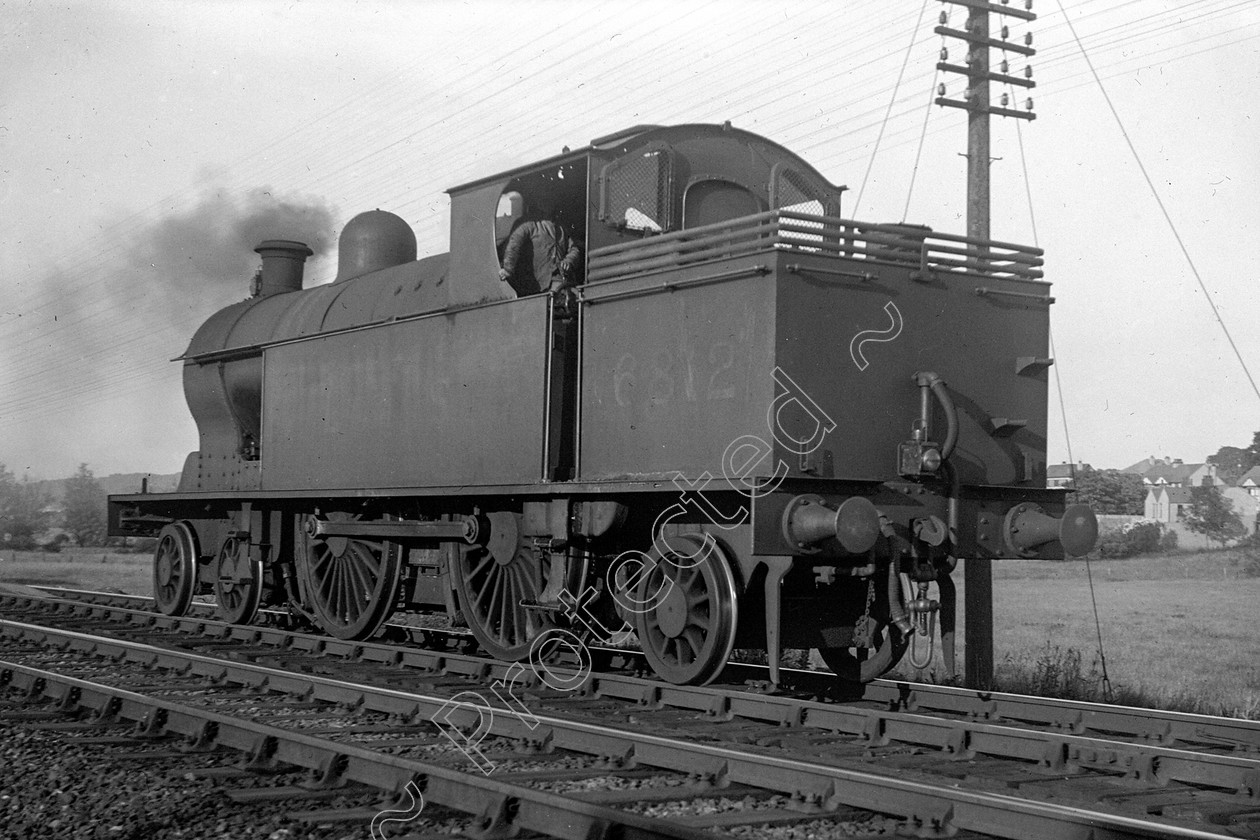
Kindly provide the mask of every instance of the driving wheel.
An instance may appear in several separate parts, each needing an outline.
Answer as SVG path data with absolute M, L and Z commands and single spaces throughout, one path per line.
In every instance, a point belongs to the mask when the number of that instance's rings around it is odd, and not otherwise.
M 252 551 L 248 540 L 230 536 L 224 543 L 216 560 L 213 586 L 219 614 L 225 620 L 234 624 L 250 624 L 257 613 L 262 593 L 262 564 L 257 552 Z
M 317 539 L 307 537 L 305 559 L 301 566 L 307 603 L 326 632 L 343 640 L 362 640 L 372 637 L 393 614 L 397 606 L 403 566 L 401 549 L 397 543 L 340 537 Z M 354 520 L 357 516 L 346 513 L 329 513 L 326 518 L 331 521 Z
M 534 640 L 553 625 L 548 611 L 525 606 L 537 602 L 545 586 L 544 563 L 520 540 L 519 513 L 495 512 L 485 516 L 490 522 L 490 537 L 485 545 L 460 545 L 453 569 L 455 585 L 463 615 L 472 633 L 485 651 L 496 658 L 515 661 L 527 657 Z
M 640 576 L 634 600 L 642 607 L 635 612 L 634 623 L 643 652 L 653 670 L 663 678 L 677 684 L 703 685 L 712 681 L 726 664 L 734 644 L 737 621 L 737 589 L 730 563 L 725 553 L 712 539 L 702 535 L 688 534 L 669 538 L 672 549 L 662 553 L 654 549 L 651 556 L 657 561 L 650 571 Z
M 180 616 L 186 613 L 197 588 L 197 562 L 199 551 L 195 533 L 186 522 L 175 522 L 162 527 L 154 553 L 153 570 L 153 597 L 157 609 L 165 615 Z

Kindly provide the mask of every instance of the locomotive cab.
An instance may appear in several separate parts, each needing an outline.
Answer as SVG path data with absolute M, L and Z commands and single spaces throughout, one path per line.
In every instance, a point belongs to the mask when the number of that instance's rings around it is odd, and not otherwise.
M 496 282 L 506 240 L 523 216 L 525 202 L 535 204 L 541 217 L 555 220 L 583 245 L 582 253 L 668 233 L 722 223 L 773 209 L 838 216 L 844 187 L 830 184 L 804 161 L 781 146 L 727 125 L 638 126 L 592 140 L 590 146 L 451 188 L 451 305 L 464 305 L 513 297 L 516 293 Z

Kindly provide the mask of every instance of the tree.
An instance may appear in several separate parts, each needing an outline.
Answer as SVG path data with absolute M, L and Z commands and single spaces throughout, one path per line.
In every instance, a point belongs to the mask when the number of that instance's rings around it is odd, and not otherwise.
M 1232 503 L 1225 498 L 1216 485 L 1191 488 L 1191 503 L 1183 518 L 1190 529 L 1222 544 L 1229 540 L 1242 536 L 1246 533 L 1246 529 L 1233 509 Z
M 1260 443 L 1260 432 L 1257 432 L 1257 439 L 1250 448 L 1242 448 L 1230 446 L 1221 447 L 1215 454 L 1207 458 L 1207 463 L 1216 466 L 1218 478 L 1225 484 L 1232 485 L 1236 483 L 1239 478 L 1260 461 L 1260 454 L 1254 451 Z
M 80 546 L 103 544 L 107 530 L 106 495 L 95 478 L 93 473 L 85 463 L 80 465 L 75 476 L 67 481 L 64 494 L 65 519 L 64 527 Z
M 1075 502 L 1090 505 L 1096 514 L 1110 514 L 1143 515 L 1147 492 L 1140 476 L 1111 469 L 1101 471 L 1086 466 L 1075 474 Z
M 48 515 L 45 511 L 48 499 L 40 493 L 25 479 L 21 482 L 16 481 L 12 473 L 0 463 L 0 543 L 7 547 L 18 549 L 33 549 L 36 543 L 35 536 L 46 527 Z

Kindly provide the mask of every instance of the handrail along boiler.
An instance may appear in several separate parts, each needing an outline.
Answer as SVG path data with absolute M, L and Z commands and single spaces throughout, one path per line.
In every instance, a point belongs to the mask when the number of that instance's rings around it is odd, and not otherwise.
M 1038 249 L 940 234 L 922 226 L 852 222 L 841 215 L 842 191 L 787 148 L 727 125 L 637 126 L 580 149 L 451 189 L 451 252 L 417 260 L 414 233 L 400 218 L 380 210 L 358 215 L 342 231 L 337 279 L 303 290 L 304 243 L 265 241 L 253 296 L 210 316 L 182 356 L 186 397 L 200 433 L 175 493 L 111 496 L 110 534 L 156 536 L 153 591 L 160 610 L 181 615 L 197 592 L 213 591 L 227 620 L 248 624 L 262 605 L 286 605 L 340 639 L 367 639 L 399 608 L 447 612 L 495 656 L 522 659 L 545 629 L 559 626 L 584 634 L 630 625 L 652 669 L 670 682 L 712 682 L 736 648 L 765 648 L 776 682 L 782 648 L 816 648 L 841 677 L 869 681 L 894 666 L 937 608 L 926 586 L 940 586 L 943 651 L 952 659 L 953 567 L 958 557 L 1053 557 L 1086 552 L 1097 538 L 1094 515 L 1045 486 L 1049 294 Z M 574 303 L 545 293 L 519 297 L 498 276 L 504 243 L 521 218 L 522 196 L 584 242 L 585 276 Z

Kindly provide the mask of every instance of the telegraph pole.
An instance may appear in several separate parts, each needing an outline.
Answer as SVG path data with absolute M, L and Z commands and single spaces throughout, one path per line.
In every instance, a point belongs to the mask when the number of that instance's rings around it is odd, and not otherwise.
M 948 27 L 948 13 L 943 11 L 935 33 L 964 41 L 968 47 L 965 67 L 948 63 L 948 51 L 943 47 L 937 69 L 967 77 L 967 87 L 962 100 L 948 99 L 942 83 L 936 101 L 938 105 L 966 109 L 968 114 L 967 189 L 967 236 L 977 241 L 977 261 L 982 269 L 988 252 L 985 243 L 990 239 L 990 118 L 991 114 L 1029 120 L 1035 119 L 1030 98 L 1024 111 L 1008 108 L 1007 96 L 1003 94 L 1001 107 L 990 103 L 990 81 L 1031 89 L 1031 67 L 1026 65 L 1024 77 L 1010 75 L 1005 53 L 1012 52 L 1027 58 L 1036 53 L 1031 47 L 1031 33 L 1027 34 L 1023 45 L 1010 43 L 1007 16 L 1030 23 L 1037 18 L 1030 10 L 1033 0 L 1026 0 L 1024 9 L 1013 8 L 1004 0 L 999 4 L 976 0 L 941 0 L 969 10 L 964 31 Z M 964 604 L 965 680 L 969 687 L 983 689 L 991 688 L 993 675 L 992 574 L 990 558 L 973 556 L 964 561 Z M 1000 72 L 993 72 L 990 63 L 990 48 L 1003 50 Z M 1000 38 L 991 38 L 990 14 L 1001 16 Z

